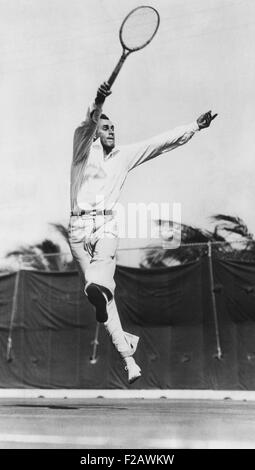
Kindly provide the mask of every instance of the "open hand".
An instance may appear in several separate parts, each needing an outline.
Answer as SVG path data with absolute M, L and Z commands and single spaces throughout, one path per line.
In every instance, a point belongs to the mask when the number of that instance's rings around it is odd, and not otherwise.
M 210 126 L 211 121 L 215 119 L 216 118 L 218 114 L 214 114 L 213 116 L 211 111 L 208 112 L 203 114 L 197 119 L 197 123 L 199 127 L 199 129 L 202 129 Z
M 108 96 L 113 92 L 111 92 L 109 84 L 106 82 L 102 82 L 104 83 L 100 85 L 97 91 L 96 100 L 95 99 L 96 104 L 103 104 L 107 96 Z

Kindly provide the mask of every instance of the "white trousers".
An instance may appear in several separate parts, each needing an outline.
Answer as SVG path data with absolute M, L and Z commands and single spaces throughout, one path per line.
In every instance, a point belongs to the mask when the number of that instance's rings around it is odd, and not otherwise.
M 81 216 L 71 216 L 68 229 L 70 247 L 73 257 L 76 262 L 83 281 L 85 295 L 86 294 L 85 287 L 92 282 L 103 286 L 109 289 L 114 296 L 115 287 L 114 276 L 116 265 L 116 253 L 118 241 L 117 224 L 114 216 L 99 216 L 93 217 L 85 215 Z M 123 358 L 132 355 L 130 344 L 130 335 L 125 333 L 122 328 L 114 297 L 107 307 L 108 320 L 104 324 L 105 327 L 115 347 Z

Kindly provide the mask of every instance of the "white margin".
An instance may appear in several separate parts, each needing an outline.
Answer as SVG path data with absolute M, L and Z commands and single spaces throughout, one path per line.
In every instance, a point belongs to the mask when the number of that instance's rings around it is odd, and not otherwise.
M 139 390 L 119 389 L 2 389 L 0 391 L 0 398 L 8 398 L 31 399 L 41 398 L 56 399 L 93 399 L 97 398 L 118 399 L 158 399 L 187 400 L 226 400 L 228 399 L 240 401 L 255 401 L 255 391 L 219 390 L 180 390 L 158 389 L 143 389 Z

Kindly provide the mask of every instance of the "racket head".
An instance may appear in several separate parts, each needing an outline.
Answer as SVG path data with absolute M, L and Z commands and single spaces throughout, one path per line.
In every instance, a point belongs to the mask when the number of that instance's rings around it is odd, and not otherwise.
M 144 48 L 150 43 L 156 34 L 158 30 L 160 22 L 160 16 L 157 10 L 150 6 L 139 6 L 131 11 L 124 19 L 120 28 L 119 34 L 119 38 L 123 49 L 129 52 L 134 52 Z

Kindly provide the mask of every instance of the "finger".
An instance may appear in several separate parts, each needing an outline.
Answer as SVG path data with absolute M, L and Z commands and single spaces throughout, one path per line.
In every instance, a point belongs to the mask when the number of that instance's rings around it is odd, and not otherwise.
M 103 91 L 106 96 L 110 95 L 112 92 L 111 90 L 105 89 Z
M 108 83 L 109 82 L 103 82 L 102 86 L 103 85 L 108 91 L 110 88 L 110 87 Z
M 104 96 L 108 96 L 109 92 L 110 91 L 103 89 L 105 88 L 100 87 L 98 90 L 98 93 Z
M 101 93 L 105 96 L 109 96 L 112 92 L 113 91 L 106 90 L 102 90 L 102 92 Z
M 109 84 L 108 86 L 107 82 L 102 82 L 104 83 L 100 84 L 100 87 L 107 89 L 109 89 Z
M 217 113 L 211 117 L 211 120 L 215 119 L 218 115 L 218 113 Z
M 99 88 L 99 90 L 103 92 L 107 92 L 109 90 L 103 85 L 102 84 Z

